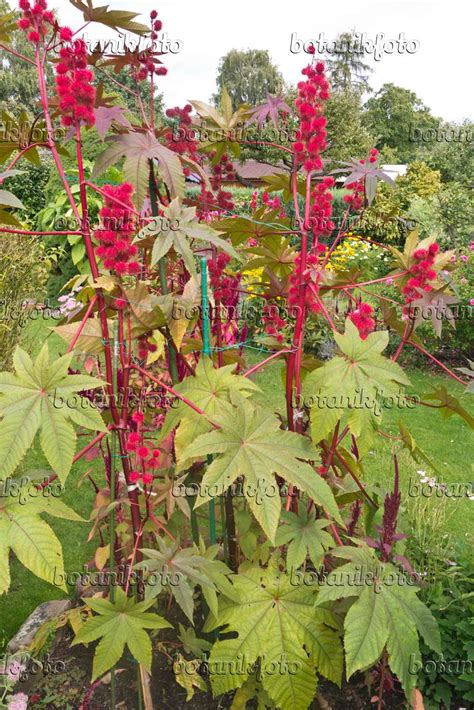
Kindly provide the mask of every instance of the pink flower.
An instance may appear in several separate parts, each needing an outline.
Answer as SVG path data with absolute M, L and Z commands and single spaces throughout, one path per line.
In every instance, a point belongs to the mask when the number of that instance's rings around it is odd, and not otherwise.
M 465 255 L 461 255 L 460 258 L 461 261 L 466 262 L 468 261 L 468 257 Z
M 455 262 L 456 260 L 456 255 L 453 254 L 450 259 L 451 262 Z
M 472 299 L 470 299 L 470 305 L 473 306 L 474 306 L 474 298 Z
M 17 693 L 12 695 L 8 703 L 8 710 L 27 710 L 28 698 L 27 694 L 21 693 Z

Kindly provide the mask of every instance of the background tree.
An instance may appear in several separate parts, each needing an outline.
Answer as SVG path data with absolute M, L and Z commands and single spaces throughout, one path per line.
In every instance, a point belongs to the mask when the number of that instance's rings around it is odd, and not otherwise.
M 371 133 L 362 123 L 362 114 L 360 96 L 359 91 L 350 89 L 346 90 L 332 91 L 329 99 L 326 104 L 328 149 L 325 156 L 332 162 L 347 160 L 357 155 L 365 155 L 369 149 L 375 145 L 375 140 Z
M 325 61 L 329 80 L 333 90 L 352 91 L 357 90 L 361 95 L 365 91 L 369 92 L 372 90 L 369 85 L 368 78 L 371 73 L 373 73 L 373 69 L 362 61 L 363 51 L 356 51 L 356 43 L 355 30 L 339 34 L 336 39 L 336 51 L 330 53 L 326 52 Z
M 233 109 L 236 110 L 240 104 L 247 103 L 254 105 L 264 101 L 268 94 L 278 94 L 283 90 L 284 82 L 282 75 L 272 62 L 267 50 L 252 49 L 245 51 L 233 49 L 220 59 L 216 81 L 218 89 L 217 93 L 213 95 L 213 100 L 216 106 L 219 102 L 222 89 L 225 85 L 231 98 Z
M 460 124 L 450 123 L 442 123 L 437 131 L 428 132 L 423 141 L 416 143 L 422 158 L 433 168 L 440 171 L 443 182 L 457 182 L 465 186 L 474 184 L 474 149 L 473 145 L 474 129 L 474 123 L 467 120 Z
M 418 147 L 412 138 L 413 129 L 424 130 L 437 127 L 439 122 L 430 112 L 429 108 L 425 106 L 415 93 L 407 89 L 389 83 L 383 85 L 381 89 L 365 103 L 363 118 L 363 123 L 377 139 L 376 147 L 382 149 L 386 146 L 396 149 L 399 161 L 404 163 L 416 159 Z
M 39 112 L 37 100 L 37 78 L 34 66 L 11 54 L 0 49 L 0 108 L 7 111 L 17 117 L 22 109 L 33 115 Z M 10 45 L 14 51 L 30 58 L 34 58 L 34 49 L 23 32 L 14 32 L 11 36 Z M 4 0 L 0 0 L 0 17 L 8 14 L 14 9 Z M 14 21 L 20 17 L 20 13 L 14 12 Z M 47 69 L 49 76 L 52 76 L 51 68 L 48 64 Z

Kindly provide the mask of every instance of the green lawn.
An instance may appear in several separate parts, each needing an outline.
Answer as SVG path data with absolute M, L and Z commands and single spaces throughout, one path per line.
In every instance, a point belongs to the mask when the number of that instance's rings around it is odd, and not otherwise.
M 419 445 L 436 462 L 443 473 L 443 483 L 470 483 L 473 479 L 471 463 L 474 459 L 474 442 L 467 425 L 459 416 L 453 416 L 445 421 L 438 410 L 417 406 L 411 410 L 386 410 L 383 415 L 382 429 L 393 436 L 398 433 L 397 420 L 401 416 Z M 61 591 L 36 578 L 13 558 L 12 563 L 12 584 L 10 592 L 0 599 L 0 644 L 12 636 L 29 613 L 40 603 L 46 600 L 66 597 Z M 66 572 L 80 572 L 85 562 L 91 558 L 97 544 L 87 541 L 90 524 L 73 523 L 55 519 L 48 520 L 62 541 Z M 62 499 L 81 514 L 88 518 L 93 497 L 92 487 L 85 482 L 78 490 L 78 482 L 88 469 L 95 470 L 100 481 L 100 459 L 89 463 L 83 460 L 74 466 Z M 369 482 L 376 482 L 390 488 L 393 477 L 390 440 L 378 436 L 376 444 L 364 460 L 364 471 Z M 282 362 L 274 361 L 253 377 L 263 391 L 262 400 L 266 406 L 276 411 L 284 411 L 284 399 L 282 383 Z M 466 499 L 444 499 L 442 504 L 455 513 L 450 521 L 449 534 L 461 542 L 473 528 L 474 516 L 474 502 Z M 451 393 L 460 397 L 467 408 L 468 396 L 462 395 L 463 387 L 445 376 L 413 369 L 408 373 L 413 385 L 410 391 L 420 395 L 430 390 L 433 385 L 445 384 Z M 32 322 L 25 331 L 22 345 L 33 354 L 37 353 L 43 341 L 48 322 Z M 402 486 L 406 490 L 410 476 L 418 469 L 428 467 L 415 464 L 407 454 L 403 453 L 400 458 Z M 28 455 L 24 468 L 38 468 L 47 464 L 37 445 Z M 64 352 L 64 344 L 55 334 L 49 338 L 51 352 Z M 247 351 L 248 363 L 252 365 L 260 360 L 261 356 L 253 351 Z M 83 442 L 90 440 L 88 434 Z

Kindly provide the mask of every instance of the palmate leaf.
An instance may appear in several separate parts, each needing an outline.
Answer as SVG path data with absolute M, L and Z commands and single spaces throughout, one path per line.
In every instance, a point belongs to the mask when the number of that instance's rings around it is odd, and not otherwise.
M 109 107 L 105 106 L 99 106 L 94 110 L 95 118 L 95 127 L 101 139 L 104 140 L 107 133 L 114 121 L 123 126 L 130 128 L 131 126 L 130 122 L 124 114 L 127 110 L 125 108 L 118 106 L 113 106 Z
M 230 402 L 230 392 L 237 392 L 244 397 L 248 397 L 260 390 L 257 385 L 247 378 L 235 374 L 236 364 L 215 368 L 211 358 L 201 357 L 195 371 L 195 376 L 187 378 L 175 386 L 176 391 L 187 398 L 205 412 L 211 421 L 220 410 L 221 401 Z M 175 449 L 179 457 L 186 446 L 190 445 L 200 435 L 208 431 L 212 427 L 206 418 L 198 414 L 181 400 L 177 405 L 169 409 L 161 431 L 161 436 L 164 440 L 176 426 Z
M 70 0 L 71 4 L 77 9 L 82 12 L 86 22 L 93 22 L 100 23 L 115 30 L 121 29 L 141 35 L 149 33 L 149 27 L 140 23 L 134 22 L 134 18 L 138 16 L 138 13 L 121 10 L 109 10 L 107 4 L 99 7 L 94 7 L 91 0 L 86 0 L 86 3 L 81 0 Z
M 9 43 L 11 40 L 11 33 L 17 31 L 18 25 L 15 16 L 15 12 L 9 12 L 0 17 L 0 41 L 4 43 Z
M 387 347 L 389 339 L 388 331 L 378 331 L 370 334 L 365 340 L 361 339 L 357 327 L 347 318 L 345 335 L 335 334 L 335 340 L 341 352 L 324 365 L 309 374 L 304 383 L 304 395 L 311 404 L 311 429 L 313 440 L 316 444 L 328 435 L 343 416 L 347 417 L 347 423 L 352 433 L 358 440 L 359 451 L 364 452 L 370 446 L 373 436 L 373 432 L 378 426 L 381 417 L 375 415 L 374 406 L 381 397 L 399 394 L 401 384 L 409 386 L 410 382 L 399 365 L 382 356 L 381 352 Z
M 153 246 L 151 260 L 153 266 L 172 248 L 181 255 L 191 275 L 197 276 L 194 257 L 191 247 L 192 240 L 214 245 L 237 259 L 241 258 L 231 245 L 219 237 L 219 233 L 206 224 L 197 221 L 195 207 L 182 207 L 179 198 L 175 198 L 168 206 L 163 208 L 164 215 L 169 221 L 170 225 L 177 224 L 176 229 L 170 229 L 164 233 L 156 230 L 152 223 L 144 228 L 139 234 L 137 240 L 156 236 Z M 201 249 L 202 244 L 198 244 Z
M 244 106 L 240 107 L 233 113 L 231 100 L 226 88 L 223 86 L 221 94 L 221 101 L 219 109 L 200 101 L 190 101 L 199 116 L 203 119 L 202 126 L 197 126 L 198 130 L 202 128 L 206 130 L 218 131 L 217 135 L 222 139 L 217 141 L 214 136 L 211 140 L 203 140 L 199 145 L 199 149 L 204 152 L 215 152 L 211 162 L 214 165 L 218 163 L 223 154 L 230 153 L 239 158 L 241 148 L 239 142 L 235 140 L 235 129 L 243 120 L 248 114 L 248 109 Z
M 281 510 L 281 500 L 278 486 L 275 479 L 277 475 L 306 493 L 334 519 L 342 523 L 337 504 L 329 486 L 306 461 L 317 461 L 319 457 L 316 449 L 306 437 L 292 432 L 281 430 L 278 418 L 273 414 L 252 405 L 248 400 L 234 394 L 235 406 L 222 402 L 220 411 L 213 418 L 221 429 L 201 435 L 184 450 L 179 460 L 179 470 L 185 469 L 193 460 L 206 458 L 210 454 L 216 455 L 203 477 L 200 494 L 196 499 L 195 508 L 214 497 L 221 494 L 240 477 L 246 479 L 243 488 L 246 499 L 253 514 L 270 540 L 274 541 Z
M 440 385 L 431 393 L 423 395 L 423 398 L 429 400 L 440 402 L 440 412 L 444 418 L 448 418 L 455 414 L 457 414 L 463 418 L 470 427 L 472 429 L 474 429 L 474 418 L 461 404 L 458 399 L 449 393 L 444 385 Z
M 459 368 L 455 368 L 460 372 L 470 378 L 465 391 L 467 393 L 474 393 L 474 361 L 467 359 L 468 365 L 469 363 L 469 368 L 465 367 Z
M 80 516 L 58 499 L 38 494 L 32 497 L 29 484 L 21 485 L 18 479 L 18 495 L 0 496 L 0 594 L 7 592 L 10 586 L 9 553 L 11 549 L 21 563 L 38 577 L 66 591 L 66 585 L 58 580 L 64 580 L 64 567 L 61 543 L 50 526 L 39 516 L 42 512 L 52 516 L 78 522 L 84 521 Z M 12 478 L 12 484 L 17 482 Z
M 126 645 L 135 659 L 149 671 L 151 671 L 152 653 L 152 644 L 146 629 L 156 629 L 173 628 L 170 624 L 159 615 L 146 611 L 153 605 L 154 600 L 136 603 L 132 597 L 128 598 L 119 586 L 115 591 L 116 598 L 114 603 L 104 599 L 84 599 L 87 606 L 98 614 L 88 620 L 80 629 L 71 645 L 76 645 L 80 643 L 88 643 L 101 639 L 96 648 L 93 662 L 92 681 L 101 676 L 116 664 L 122 656 Z
M 33 442 L 36 433 L 40 431 L 40 443 L 49 463 L 62 482 L 66 479 L 72 464 L 76 443 L 76 435 L 71 422 L 96 431 L 106 431 L 106 427 L 99 413 L 89 401 L 80 397 L 70 398 L 74 394 L 86 389 L 96 388 L 103 385 L 102 381 L 86 375 L 68 375 L 68 370 L 73 356 L 72 352 L 50 363 L 47 343 L 45 343 L 34 364 L 26 352 L 18 347 L 14 353 L 13 362 L 17 374 L 5 372 L 0 373 L 0 415 L 2 419 L 0 429 L 0 469 L 3 476 L 9 476 L 15 469 Z
M 231 570 L 221 561 L 214 559 L 218 551 L 217 545 L 211 547 L 206 550 L 195 547 L 180 549 L 178 544 L 169 544 L 158 538 L 158 550 L 146 548 L 142 550 L 147 559 L 142 563 L 137 564 L 137 568 L 144 568 L 149 573 L 160 573 L 152 577 L 153 583 L 147 584 L 145 595 L 145 599 L 154 598 L 165 588 L 173 595 L 176 601 L 191 622 L 193 623 L 194 602 L 193 589 L 199 585 L 208 606 L 213 614 L 217 615 L 217 590 L 235 597 L 233 589 L 226 577 L 231 574 Z
M 418 633 L 437 654 L 441 652 L 439 628 L 431 612 L 416 596 L 418 590 L 408 584 L 404 575 L 392 563 L 380 563 L 373 550 L 364 545 L 358 548 L 341 547 L 333 551 L 332 555 L 351 560 L 335 570 L 328 576 L 325 584 L 320 587 L 316 606 L 340 599 L 356 597 L 344 620 L 344 642 L 348 680 L 355 672 L 367 669 L 377 662 L 386 647 L 390 667 L 397 676 L 408 697 L 416 684 L 416 677 L 411 671 L 411 661 L 420 659 Z
M 412 321 L 415 328 L 429 318 L 431 318 L 433 328 L 437 336 L 441 339 L 442 329 L 442 320 L 445 319 L 454 330 L 455 328 L 455 317 L 449 306 L 458 303 L 459 299 L 446 291 L 446 284 L 439 289 L 435 289 L 426 293 L 423 289 L 415 288 L 421 296 L 409 304 L 408 316 Z
M 329 525 L 329 521 L 324 519 L 316 520 L 314 509 L 309 514 L 303 509 L 297 514 L 285 511 L 282 515 L 282 520 L 285 524 L 279 527 L 276 536 L 276 546 L 288 545 L 286 562 L 288 569 L 301 567 L 308 554 L 316 568 L 320 566 L 326 551 L 334 546 L 334 541 L 330 534 L 324 530 Z
M 289 218 L 281 218 L 278 214 L 278 210 L 269 210 L 265 205 L 256 211 L 252 218 L 244 216 L 232 217 L 225 218 L 213 223 L 218 230 L 228 235 L 234 245 L 238 245 L 251 239 L 255 239 L 259 245 L 265 237 L 272 235 L 278 235 L 279 232 L 286 231 L 291 229 L 291 222 Z
M 342 649 L 337 630 L 337 623 L 330 612 L 314 609 L 315 591 L 307 586 L 293 584 L 290 576 L 279 572 L 272 567 L 265 570 L 252 568 L 231 578 L 238 597 L 237 602 L 220 597 L 218 618 L 212 627 L 225 626 L 224 632 L 237 632 L 237 638 L 219 640 L 214 645 L 209 658 L 210 679 L 214 695 L 220 695 L 243 685 L 251 675 L 252 665 L 260 660 L 260 673 L 263 687 L 277 706 L 283 710 L 303 709 L 308 707 L 314 697 L 317 683 L 315 669 L 331 681 L 340 684 L 342 672 Z M 286 662 L 291 672 L 282 670 Z M 237 667 L 240 672 L 231 672 L 232 667 Z M 206 624 L 206 631 L 211 630 L 210 625 Z
M 148 181 L 149 169 L 149 160 L 154 159 L 158 161 L 158 170 L 173 198 L 184 194 L 185 181 L 182 166 L 178 155 L 162 144 L 157 139 L 151 132 L 130 132 L 123 135 L 111 136 L 108 140 L 111 145 L 102 153 L 98 157 L 94 166 L 92 176 L 93 180 L 124 156 L 128 178 L 134 181 L 133 183 L 140 198 L 142 197 L 144 180 Z
M 293 113 L 291 109 L 285 102 L 282 97 L 278 96 L 274 97 L 267 93 L 267 98 L 265 102 L 257 106 L 250 111 L 252 117 L 247 121 L 246 125 L 249 125 L 254 122 L 261 128 L 269 118 L 274 126 L 278 129 L 278 115 L 280 111 L 290 114 Z

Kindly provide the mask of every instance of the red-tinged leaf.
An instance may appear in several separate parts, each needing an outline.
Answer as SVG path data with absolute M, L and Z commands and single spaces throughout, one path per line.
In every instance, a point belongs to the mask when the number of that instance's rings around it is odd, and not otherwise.
M 100 23 L 115 30 L 119 28 L 141 35 L 149 33 L 149 28 L 145 25 L 133 21 L 139 14 L 120 10 L 108 10 L 108 5 L 94 8 L 91 0 L 86 0 L 86 4 L 80 0 L 70 0 L 71 4 L 77 9 L 83 13 L 84 19 L 88 22 L 95 22 Z
M 109 107 L 101 106 L 95 109 L 95 119 L 96 117 L 95 126 L 97 131 L 102 140 L 103 140 L 114 121 L 127 128 L 131 127 L 130 122 L 123 113 L 127 110 L 119 106 L 113 106 Z
M 182 196 L 184 192 L 185 182 L 182 166 L 178 155 L 165 146 L 161 144 L 151 132 L 141 132 L 135 131 L 123 135 L 112 136 L 110 140 L 111 145 L 100 155 L 96 161 L 92 175 L 93 180 L 122 157 L 128 158 L 134 161 L 134 174 L 142 180 L 141 173 L 148 175 L 149 166 L 148 161 L 155 158 L 158 162 L 158 169 L 172 196 Z M 141 185 L 136 185 L 137 189 L 141 189 Z
M 277 129 L 278 125 L 278 115 L 280 111 L 291 113 L 293 112 L 280 96 L 273 97 L 267 93 L 267 101 L 251 110 L 251 118 L 248 120 L 246 125 L 249 125 L 255 122 L 261 128 L 269 118 Z

